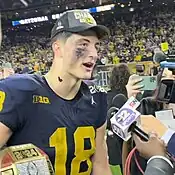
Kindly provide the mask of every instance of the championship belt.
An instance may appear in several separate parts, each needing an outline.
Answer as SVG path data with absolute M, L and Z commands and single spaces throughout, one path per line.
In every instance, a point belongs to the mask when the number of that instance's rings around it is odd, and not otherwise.
M 32 144 L 24 144 L 26 145 L 21 145 L 8 147 L 1 151 L 0 152 L 0 175 L 53 175 L 55 174 L 51 163 L 48 157 L 43 151 Z

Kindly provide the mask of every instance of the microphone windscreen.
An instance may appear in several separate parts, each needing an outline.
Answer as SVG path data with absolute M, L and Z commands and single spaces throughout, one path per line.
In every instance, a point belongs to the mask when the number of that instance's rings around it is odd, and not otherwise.
M 119 109 L 115 107 L 111 107 L 107 112 L 107 118 L 111 118 L 114 114 L 118 112 Z
M 112 106 L 116 106 L 115 107 L 120 109 L 127 101 L 127 100 L 126 96 L 122 94 L 119 94 L 115 96 L 112 101 Z

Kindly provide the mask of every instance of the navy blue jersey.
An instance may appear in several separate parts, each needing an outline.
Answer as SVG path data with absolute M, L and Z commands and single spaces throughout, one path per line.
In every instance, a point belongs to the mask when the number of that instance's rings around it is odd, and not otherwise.
M 7 146 L 17 145 L 21 144 L 32 143 L 40 148 L 47 153 L 55 169 L 56 175 L 77 175 L 82 173 L 84 175 L 90 175 L 92 170 L 92 165 L 91 158 L 95 151 L 95 145 L 96 129 L 102 126 L 106 120 L 107 106 L 106 93 L 104 93 L 94 87 L 90 90 L 83 82 L 77 96 L 72 100 L 65 100 L 55 94 L 49 86 L 44 78 L 37 75 L 15 75 L 0 82 L 0 121 L 12 130 L 13 134 L 7 143 Z

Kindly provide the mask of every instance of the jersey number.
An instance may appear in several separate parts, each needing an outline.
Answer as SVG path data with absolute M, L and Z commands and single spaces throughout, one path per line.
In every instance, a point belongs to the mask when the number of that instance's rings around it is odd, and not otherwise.
M 78 127 L 74 134 L 75 150 L 75 154 L 74 152 L 75 157 L 72 161 L 71 166 L 71 171 L 70 175 L 79 175 L 77 174 L 86 175 L 90 175 L 91 173 L 92 167 L 92 163 L 90 159 L 90 157 L 95 151 L 95 131 L 93 127 Z M 50 138 L 50 146 L 55 148 L 55 174 L 62 175 L 66 175 L 66 164 L 68 151 L 67 144 L 66 128 L 58 128 L 53 134 Z M 83 162 L 86 161 L 88 166 L 88 168 L 86 172 L 79 172 L 80 168 L 81 162 Z M 84 148 L 84 139 L 90 139 L 91 147 L 90 149 L 86 150 Z
M 3 109 L 3 107 L 6 95 L 5 92 L 1 91 L 0 92 L 0 113 Z

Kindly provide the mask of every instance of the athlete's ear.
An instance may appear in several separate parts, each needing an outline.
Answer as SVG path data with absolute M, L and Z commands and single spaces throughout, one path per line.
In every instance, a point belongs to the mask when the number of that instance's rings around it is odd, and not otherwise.
M 52 47 L 53 52 L 55 57 L 61 58 L 62 56 L 61 47 L 62 43 L 58 41 L 54 41 L 56 42 L 53 42 Z

